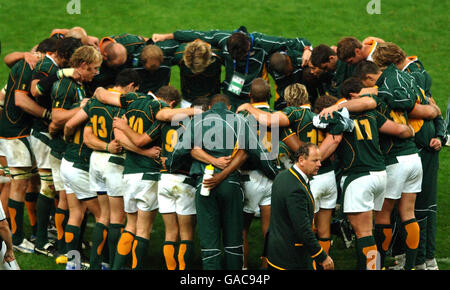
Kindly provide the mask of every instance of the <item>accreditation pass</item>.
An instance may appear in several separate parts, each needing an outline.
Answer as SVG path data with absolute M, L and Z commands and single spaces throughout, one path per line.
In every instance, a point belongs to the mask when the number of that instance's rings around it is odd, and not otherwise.
M 239 96 L 240 95 L 245 82 L 245 75 L 241 74 L 237 72 L 234 72 L 231 81 L 227 90 Z

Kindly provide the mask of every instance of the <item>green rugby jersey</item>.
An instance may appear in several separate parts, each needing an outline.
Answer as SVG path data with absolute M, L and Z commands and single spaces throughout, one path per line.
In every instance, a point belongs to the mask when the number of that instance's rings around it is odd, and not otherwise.
M 292 132 L 296 133 L 300 140 L 304 142 L 308 142 L 315 141 L 312 131 L 315 127 L 313 125 L 313 118 L 315 115 L 311 110 L 309 105 L 298 107 L 294 107 L 292 106 L 284 108 L 281 112 L 286 115 L 289 121 L 289 127 L 292 131 Z M 281 142 L 287 137 L 283 132 L 287 132 L 282 130 L 280 138 Z
M 140 55 L 142 51 L 146 44 L 146 42 L 143 37 L 126 33 L 105 37 L 100 40 L 100 50 L 104 49 L 102 46 L 104 41 L 108 40 L 122 44 L 126 48 L 127 52 L 127 59 L 125 63 L 119 67 L 113 68 L 108 66 L 105 61 L 102 64 L 99 71 L 99 74 L 95 76 L 92 82 L 87 84 L 87 90 L 92 93 L 93 93 L 98 86 L 107 87 L 114 84 L 116 75 L 122 70 L 128 68 L 135 68 L 139 67 L 140 61 Z
M 101 140 L 107 143 L 109 143 L 116 138 L 114 138 L 113 122 L 115 117 L 121 117 L 125 112 L 125 110 L 119 107 L 112 106 L 103 104 L 97 100 L 94 96 L 88 101 L 86 105 L 83 109 L 87 114 L 89 116 L 89 120 L 85 126 L 86 127 L 91 127 L 94 135 Z M 114 154 L 109 158 L 109 162 L 121 165 L 125 164 L 124 163 L 124 156 L 118 154 Z M 119 96 L 121 94 L 118 92 Z
M 286 167 L 284 162 L 289 159 L 292 163 L 293 153 L 290 149 L 284 142 L 280 141 L 279 144 L 279 149 L 277 161 L 277 166 L 279 169 L 280 170 L 289 169 L 290 165 L 289 167 Z
M 413 154 L 418 152 L 416 145 L 414 141 L 414 137 L 403 139 L 391 135 L 381 134 L 380 141 L 380 146 L 385 158 L 386 165 L 390 165 L 398 162 L 396 158 L 398 156 Z M 408 125 L 408 116 L 406 111 L 398 110 L 394 110 L 388 105 L 382 101 L 378 105 L 377 110 L 384 116 L 388 119 L 400 124 Z
M 153 140 L 157 140 L 158 137 L 160 137 L 162 150 L 160 155 L 162 164 L 161 173 L 169 173 L 189 175 L 190 168 L 192 163 L 192 159 L 190 155 L 182 159 L 175 162 L 174 157 L 174 153 L 176 146 L 181 138 L 186 128 L 186 124 L 190 122 L 190 118 L 188 118 L 181 122 L 174 124 L 169 123 L 171 122 L 162 122 L 157 120 L 151 128 L 146 132 Z
M 156 120 L 156 114 L 162 109 L 170 107 L 164 102 L 156 99 L 155 95 L 146 95 L 138 93 L 129 93 L 120 97 L 121 107 L 126 109 L 125 115 L 128 119 L 129 125 L 135 132 L 142 134 L 150 129 Z M 124 174 L 143 173 L 159 173 L 161 168 L 161 163 L 159 159 L 154 159 L 146 157 L 131 151 L 127 151 L 124 166 Z M 144 148 L 150 148 L 156 145 L 160 145 L 159 141 L 156 140 L 148 145 Z
M 281 136 L 280 138 L 282 142 L 293 133 L 296 133 L 301 142 L 310 142 L 319 146 L 320 146 L 326 134 L 327 131 L 316 128 L 313 124 L 313 119 L 316 114 L 312 112 L 309 105 L 305 105 L 300 107 L 288 107 L 282 110 L 289 120 L 289 127 L 292 131 L 281 130 Z M 335 169 L 335 165 L 329 158 L 323 161 L 318 173 L 318 174 L 322 174 Z
M 328 88 L 328 93 L 337 97 L 341 97 L 341 86 L 344 81 L 349 78 L 352 77 L 355 66 L 356 65 L 350 64 L 348 64 L 343 61 L 339 59 L 338 58 L 336 66 L 336 70 L 333 74 L 333 79 L 332 77 L 331 83 Z
M 378 79 L 376 83 L 378 87 L 378 97 L 381 99 L 394 110 L 403 110 L 407 112 L 412 111 L 417 100 L 418 96 L 417 91 L 411 86 L 410 82 L 410 78 L 405 77 L 406 73 L 401 72 L 393 63 L 386 68 Z
M 248 58 L 240 61 L 234 61 L 227 49 L 226 42 L 233 32 L 216 30 L 206 31 L 180 30 L 173 33 L 175 40 L 182 42 L 189 42 L 200 39 L 209 43 L 215 48 L 219 48 L 222 52 L 224 57 L 225 73 L 225 78 L 222 84 L 222 91 L 229 96 L 243 100 L 248 100 L 251 84 L 254 79 L 262 76 L 264 71 L 264 65 L 269 55 L 280 50 L 289 44 L 289 41 L 294 42 L 294 39 L 289 40 L 285 38 L 270 36 L 255 32 L 249 34 L 252 43 Z M 233 76 L 236 71 L 245 77 L 245 81 L 240 95 L 238 96 L 228 90 Z
M 139 74 L 142 80 L 141 84 L 138 91 L 145 94 L 149 92 L 157 93 L 157 92 L 161 87 L 169 84 L 171 75 L 171 67 L 173 60 L 173 54 L 179 46 L 178 42 L 174 40 L 168 40 L 154 43 L 154 45 L 160 47 L 163 53 L 163 61 L 158 69 L 154 71 L 149 71 L 144 68 L 140 58 L 138 64 L 135 69 Z
M 429 143 L 431 138 L 439 137 L 441 140 L 445 140 L 445 122 L 441 115 L 432 120 L 425 120 L 409 119 L 408 122 L 415 130 L 415 141 L 419 149 L 420 148 L 429 148 Z M 419 97 L 418 103 L 423 104 L 429 104 L 429 97 L 431 97 L 431 86 L 432 82 L 431 77 L 426 71 L 423 65 L 416 56 L 408 57 L 409 61 L 402 71 L 413 77 L 419 89 L 418 93 Z M 412 85 L 414 85 L 412 81 Z
M 182 43 L 174 53 L 172 61 L 172 65 L 178 65 L 180 70 L 180 80 L 181 92 L 184 100 L 191 102 L 198 97 L 210 97 L 220 92 L 221 73 L 223 62 L 223 56 L 218 48 L 212 48 L 212 62 L 202 73 L 193 73 L 191 69 L 187 67 L 183 60 L 183 55 L 184 55 L 187 43 Z
M 260 126 L 253 115 L 252 115 L 247 111 L 243 111 L 239 113 L 239 114 L 248 119 L 252 130 L 257 133 L 259 139 L 264 148 L 268 152 L 272 152 L 272 132 L 270 127 L 267 127 L 266 132 L 264 132 L 264 136 L 261 136 L 261 132 L 258 127 Z M 255 156 L 249 156 L 247 160 L 241 167 L 242 170 L 255 170 L 259 169 L 260 165 L 259 160 L 255 160 Z M 256 108 L 266 112 L 273 113 L 275 110 L 271 109 L 269 104 L 265 102 L 260 103 L 252 103 L 252 106 Z
M 255 131 L 251 129 L 247 119 L 238 114 L 228 110 L 224 103 L 220 102 L 213 105 L 211 109 L 199 115 L 194 116 L 188 125 L 186 131 L 183 135 L 183 139 L 176 147 L 174 159 L 179 160 L 189 153 L 194 146 L 202 148 L 205 152 L 214 157 L 232 156 L 240 149 L 246 150 L 250 156 L 254 155 L 255 160 L 259 160 L 261 165 L 260 168 L 267 177 L 273 179 L 277 173 L 276 163 L 270 157 L 259 140 Z M 194 159 L 190 172 L 192 176 L 203 175 L 206 165 L 208 165 Z M 215 168 L 215 172 L 220 172 L 220 168 Z M 235 172 L 231 175 L 235 176 L 239 173 Z
M 432 79 L 431 77 L 425 69 L 423 65 L 417 57 L 418 56 L 410 56 L 409 58 L 408 56 L 408 61 L 407 65 L 403 68 L 402 69 L 403 72 L 406 72 L 414 77 L 417 83 L 425 92 L 426 96 L 431 96 L 431 91 Z
M 32 116 L 25 112 L 19 107 L 15 105 L 15 94 L 17 90 L 31 96 L 30 90 L 32 74 L 32 71 L 30 67 L 24 60 L 20 60 L 12 67 L 9 74 L 4 103 L 4 107 L 0 114 L 0 138 L 19 138 L 27 136 L 30 134 L 32 120 Z
M 355 127 L 352 132 L 343 132 L 343 138 L 338 147 L 337 153 L 343 169 L 344 175 L 367 173 L 371 171 L 380 171 L 385 170 L 385 161 L 380 146 L 378 129 L 386 122 L 387 118 L 376 110 L 371 110 L 356 114 L 350 114 L 350 118 L 354 121 Z
M 75 133 L 71 142 L 66 144 L 62 140 L 61 131 L 59 137 L 52 140 L 50 143 L 52 150 L 52 155 L 59 158 L 63 153 L 66 160 L 73 162 L 75 167 L 88 171 L 89 169 L 89 161 L 92 150 L 85 145 L 83 141 L 84 123 Z M 62 78 L 62 79 L 54 83 L 52 91 L 52 99 L 53 101 L 52 110 L 68 110 L 79 107 L 82 99 L 86 97 L 86 94 L 84 90 L 83 85 L 79 83 L 71 78 Z
M 44 59 L 38 63 L 33 71 L 32 80 L 36 79 L 40 80 L 49 76 L 56 73 L 59 68 L 55 61 L 47 54 Z M 43 107 L 49 110 L 52 108 L 51 92 L 43 92 L 43 94 L 36 97 L 36 102 Z M 39 132 L 48 132 L 48 127 L 49 123 L 44 120 L 36 117 L 33 123 L 32 129 Z
M 275 83 L 275 87 L 276 95 L 275 100 L 278 100 L 280 98 L 284 98 L 284 91 L 286 87 L 294 83 L 303 83 L 303 77 L 302 58 L 303 50 L 299 51 L 295 50 L 286 50 L 281 51 L 281 53 L 286 54 L 289 58 L 293 67 L 293 71 L 288 75 L 285 73 L 280 73 L 275 71 L 271 69 L 270 62 L 270 56 L 266 62 L 267 71 L 272 77 Z
M 91 127 L 95 136 L 96 136 L 101 140 L 109 144 L 114 139 L 113 122 L 115 117 L 121 117 L 126 112 L 123 108 L 107 105 L 99 102 L 95 96 L 91 98 L 83 109 L 89 115 L 89 120 L 85 127 Z

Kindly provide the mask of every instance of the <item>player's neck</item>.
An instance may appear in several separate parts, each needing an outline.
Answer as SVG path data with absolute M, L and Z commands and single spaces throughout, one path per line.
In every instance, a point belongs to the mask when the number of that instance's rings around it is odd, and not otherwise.
M 406 58 L 401 63 L 397 64 L 396 65 L 397 68 L 402 71 L 408 66 L 411 61 L 410 59 Z
M 118 92 L 118 93 L 125 94 L 127 93 L 125 89 L 122 87 L 118 86 L 114 86 L 111 88 L 107 90 L 111 91 Z

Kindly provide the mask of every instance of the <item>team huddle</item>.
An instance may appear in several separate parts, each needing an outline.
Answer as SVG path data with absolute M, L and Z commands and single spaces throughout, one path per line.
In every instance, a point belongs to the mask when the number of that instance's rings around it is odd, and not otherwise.
M 205 31 L 183 30 L 146 37 L 126 33 L 100 38 L 88 35 L 83 28 L 56 29 L 29 52 L 13 52 L 3 59 L 10 68 L 9 80 L 1 93 L 0 135 L 1 193 L 0 221 L 8 220 L 12 235 L 10 241 L 2 234 L 4 261 L 14 261 L 13 250 L 50 256 L 70 270 L 80 266 L 73 258 L 74 251 L 82 252 L 87 216 L 96 218 L 90 241 L 90 253 L 81 266 L 94 270 L 145 269 L 149 247 L 161 247 L 167 270 L 190 270 L 193 264 L 195 232 L 200 242 L 202 269 L 247 269 L 250 248 L 248 239 L 251 222 L 256 214 L 260 215 L 264 247 L 260 267 L 266 269 L 334 269 L 332 258 L 332 221 L 338 217 L 347 220 L 355 237 L 356 269 L 384 269 L 386 255 L 395 255 L 398 269 L 437 269 L 435 251 L 438 154 L 445 142 L 447 134 L 441 112 L 431 95 L 431 79 L 418 57 L 408 56 L 395 44 L 372 36 L 361 41 L 353 37 L 343 37 L 336 46 L 314 45 L 305 38 L 288 38 L 248 32 L 243 26 L 234 31 Z M 164 244 L 151 244 L 153 223 L 159 211 L 165 229 Z M 173 66 L 179 66 L 180 88 L 169 85 Z M 25 237 L 24 210 L 29 216 L 31 236 Z M 55 235 L 49 229 L 54 223 Z M 270 77 L 275 89 L 271 92 Z

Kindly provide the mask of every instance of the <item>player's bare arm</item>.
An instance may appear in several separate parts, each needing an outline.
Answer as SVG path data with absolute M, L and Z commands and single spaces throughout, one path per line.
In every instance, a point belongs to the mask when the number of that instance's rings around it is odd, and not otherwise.
M 226 168 L 229 164 L 231 162 L 232 158 L 231 156 L 226 156 L 215 158 L 217 157 L 212 156 L 204 151 L 204 150 L 198 147 L 194 147 L 191 151 L 191 155 L 193 158 L 206 164 L 211 164 L 215 167 L 222 169 Z
M 394 122 L 390 120 L 386 120 L 386 122 L 379 128 L 379 132 L 383 133 L 384 134 L 396 136 L 403 139 L 413 137 L 415 134 L 414 129 L 409 125 L 399 124 Z
M 335 151 L 339 145 L 342 139 L 342 134 L 338 135 L 333 135 L 329 133 L 326 133 L 326 136 L 322 142 L 319 147 L 321 154 L 321 161 L 323 161 L 330 157 Z
M 28 94 L 22 91 L 16 91 L 15 94 L 15 105 L 19 107 L 27 113 L 36 117 L 41 118 L 48 118 L 49 120 L 50 114 L 47 110 L 36 103 L 33 99 L 28 96 Z
M 157 42 L 166 40 L 170 39 L 174 39 L 174 37 L 173 33 L 170 33 L 166 34 L 153 34 L 152 37 L 153 42 Z
M 118 154 L 122 152 L 122 147 L 119 142 L 115 139 L 108 143 L 101 140 L 95 135 L 92 129 L 92 127 L 88 126 L 87 125 L 84 129 L 83 138 L 85 144 L 90 148 L 96 151 L 104 151 L 115 154 Z
M 138 147 L 134 144 L 127 137 L 121 130 L 115 129 L 114 130 L 114 134 L 116 138 L 116 139 L 122 147 L 130 151 L 132 151 L 138 154 L 151 158 L 159 158 L 161 150 L 161 148 L 157 146 L 152 147 L 149 149 L 145 149 Z
M 430 103 L 429 105 L 416 104 L 411 112 L 407 113 L 409 118 L 420 119 L 430 120 L 435 118 L 442 114 L 438 106 L 434 104 Z
M 239 168 L 246 160 L 248 156 L 248 154 L 245 150 L 241 149 L 239 149 L 231 161 L 230 164 L 219 173 L 214 174 L 212 178 L 210 179 L 204 179 L 203 183 L 205 187 L 211 189 L 217 186 L 233 172 Z
M 185 119 L 187 117 L 196 114 L 202 113 L 202 110 L 198 108 L 192 107 L 194 108 L 177 108 L 173 109 L 169 108 L 164 108 L 159 111 L 156 115 L 156 119 L 166 122 L 176 121 L 180 121 Z
M 136 132 L 128 125 L 128 121 L 125 115 L 124 114 L 121 118 L 115 117 L 113 123 L 113 128 L 116 129 L 121 130 L 125 135 L 132 143 L 138 147 L 143 147 L 153 141 L 151 137 L 147 134 L 145 133 L 139 134 L 141 133 Z
M 64 128 L 64 136 L 66 139 L 73 135 L 76 131 L 78 127 L 86 121 L 87 121 L 89 117 L 87 113 L 83 110 L 78 110 L 78 112 L 74 115 L 65 123 Z
M 377 105 L 376 101 L 371 97 L 367 96 L 363 96 L 365 97 L 355 98 L 342 103 L 339 103 L 324 109 L 319 113 L 320 117 L 325 117 L 326 120 L 329 116 L 332 116 L 333 112 L 337 111 L 343 108 L 348 108 L 346 109 L 350 112 L 361 112 L 373 109 L 375 109 Z
M 257 121 L 261 124 L 268 127 L 272 126 L 276 126 L 283 127 L 289 126 L 289 120 L 285 114 L 279 111 L 277 111 L 273 113 L 263 111 L 255 107 L 248 103 L 247 103 L 240 105 L 237 110 L 236 113 L 238 113 L 242 111 L 247 111 L 254 116 Z
M 52 111 L 51 115 L 52 117 L 52 121 L 58 128 L 62 129 L 67 122 L 84 107 L 88 99 L 86 98 L 87 99 L 83 99 L 83 100 L 80 107 L 75 108 L 68 110 L 60 108 L 53 108 Z

